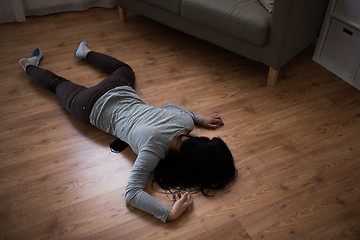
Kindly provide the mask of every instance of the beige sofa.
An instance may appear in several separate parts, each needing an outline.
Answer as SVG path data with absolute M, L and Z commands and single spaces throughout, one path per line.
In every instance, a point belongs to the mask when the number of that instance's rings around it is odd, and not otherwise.
M 126 21 L 126 8 L 130 10 L 199 38 L 210 42 L 248 58 L 262 63 L 269 66 L 267 85 L 276 85 L 279 69 L 300 52 L 315 41 L 319 34 L 328 0 L 275 0 L 272 9 L 259 1 L 274 1 L 272 0 L 118 0 L 119 11 L 122 21 Z

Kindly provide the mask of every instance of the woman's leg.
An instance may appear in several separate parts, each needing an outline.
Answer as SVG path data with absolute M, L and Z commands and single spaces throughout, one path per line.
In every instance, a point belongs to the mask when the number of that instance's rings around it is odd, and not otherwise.
M 110 56 L 98 52 L 90 51 L 86 56 L 86 60 L 93 65 L 109 75 L 101 84 L 107 84 L 107 82 L 111 82 L 115 81 L 121 85 L 127 85 L 133 87 L 135 82 L 135 77 L 133 72 L 130 66 L 125 63 Z
M 75 84 L 64 78 L 57 75 L 50 71 L 32 65 L 26 66 L 26 71 L 30 78 L 38 84 L 43 87 L 50 90 L 55 93 L 58 97 L 62 105 L 68 110 L 76 117 L 82 121 L 89 122 L 88 118 L 84 117 L 81 113 L 83 111 L 79 111 L 80 107 L 75 107 L 74 100 L 78 94 L 87 89 L 87 88 L 81 85 Z
M 89 48 L 87 42 L 81 42 L 78 48 L 75 53 L 75 58 L 82 59 L 86 59 L 90 63 L 104 72 L 110 75 L 109 77 L 102 82 L 102 84 L 107 84 L 107 83 L 115 81 L 122 85 L 128 85 L 134 87 L 135 77 L 133 72 L 130 66 L 125 63 L 110 56 L 100 53 L 92 51 Z
M 99 68 L 110 75 L 102 81 L 96 85 L 88 88 L 79 92 L 74 99 L 70 108 L 70 112 L 76 112 L 75 116 L 77 116 L 77 118 L 86 119 L 89 121 L 89 117 L 93 106 L 100 97 L 110 90 L 117 87 L 124 86 L 129 86 L 134 87 L 135 80 L 135 76 L 130 66 L 116 59 L 106 55 L 92 51 L 85 56 L 88 62 Z
M 89 62 L 98 67 L 106 73 L 110 74 L 108 77 L 98 84 L 89 88 L 76 84 L 47 70 L 39 68 L 33 65 L 29 65 L 25 67 L 26 71 L 30 78 L 42 86 L 54 92 L 58 97 L 60 101 L 74 116 L 80 120 L 88 123 L 90 122 L 89 118 L 92 108 L 97 100 L 108 91 L 116 87 L 123 86 L 134 86 L 135 80 L 134 74 L 130 66 L 116 59 L 109 56 L 91 51 L 92 52 L 87 53 L 86 58 Z

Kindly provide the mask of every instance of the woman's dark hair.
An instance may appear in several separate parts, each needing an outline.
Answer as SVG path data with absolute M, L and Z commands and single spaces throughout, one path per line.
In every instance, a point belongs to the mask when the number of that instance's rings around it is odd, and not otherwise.
M 234 165 L 233 157 L 229 149 L 223 140 L 219 138 L 210 139 L 202 137 L 197 137 L 186 135 L 188 138 L 182 144 L 179 153 L 169 152 L 166 158 L 160 161 L 154 172 L 153 182 L 157 182 L 162 189 L 172 192 L 174 190 L 178 192 L 181 191 L 200 192 L 207 197 L 211 197 L 215 195 L 215 191 L 226 187 L 237 175 L 237 171 Z

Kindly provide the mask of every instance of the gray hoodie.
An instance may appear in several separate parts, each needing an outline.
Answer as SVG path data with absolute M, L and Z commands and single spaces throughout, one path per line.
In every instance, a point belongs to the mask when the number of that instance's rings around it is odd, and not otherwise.
M 136 93 L 134 89 L 128 86 L 122 86 L 110 90 L 97 100 L 90 114 L 90 121 L 93 125 L 102 130 L 117 137 L 130 145 L 137 157 L 130 174 L 125 195 L 126 202 L 135 207 L 151 214 L 157 218 L 165 222 L 171 209 L 162 204 L 150 195 L 144 191 L 149 176 L 161 159 L 165 157 L 175 136 L 184 131 L 192 131 L 195 124 L 201 125 L 203 117 L 186 110 L 174 104 L 166 104 L 161 108 L 150 106 L 143 102 Z

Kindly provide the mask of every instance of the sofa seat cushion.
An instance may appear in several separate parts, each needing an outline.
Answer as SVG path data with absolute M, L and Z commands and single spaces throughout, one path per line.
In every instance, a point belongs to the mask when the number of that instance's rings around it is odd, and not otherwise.
M 181 17 L 186 20 L 194 22 L 233 36 L 248 42 L 261 46 L 265 44 L 271 16 L 257 0 L 182 0 L 181 7 Z
M 181 0 L 144 0 L 144 2 L 146 2 L 150 4 L 166 10 L 171 12 L 175 14 L 179 14 L 180 6 L 180 4 Z

